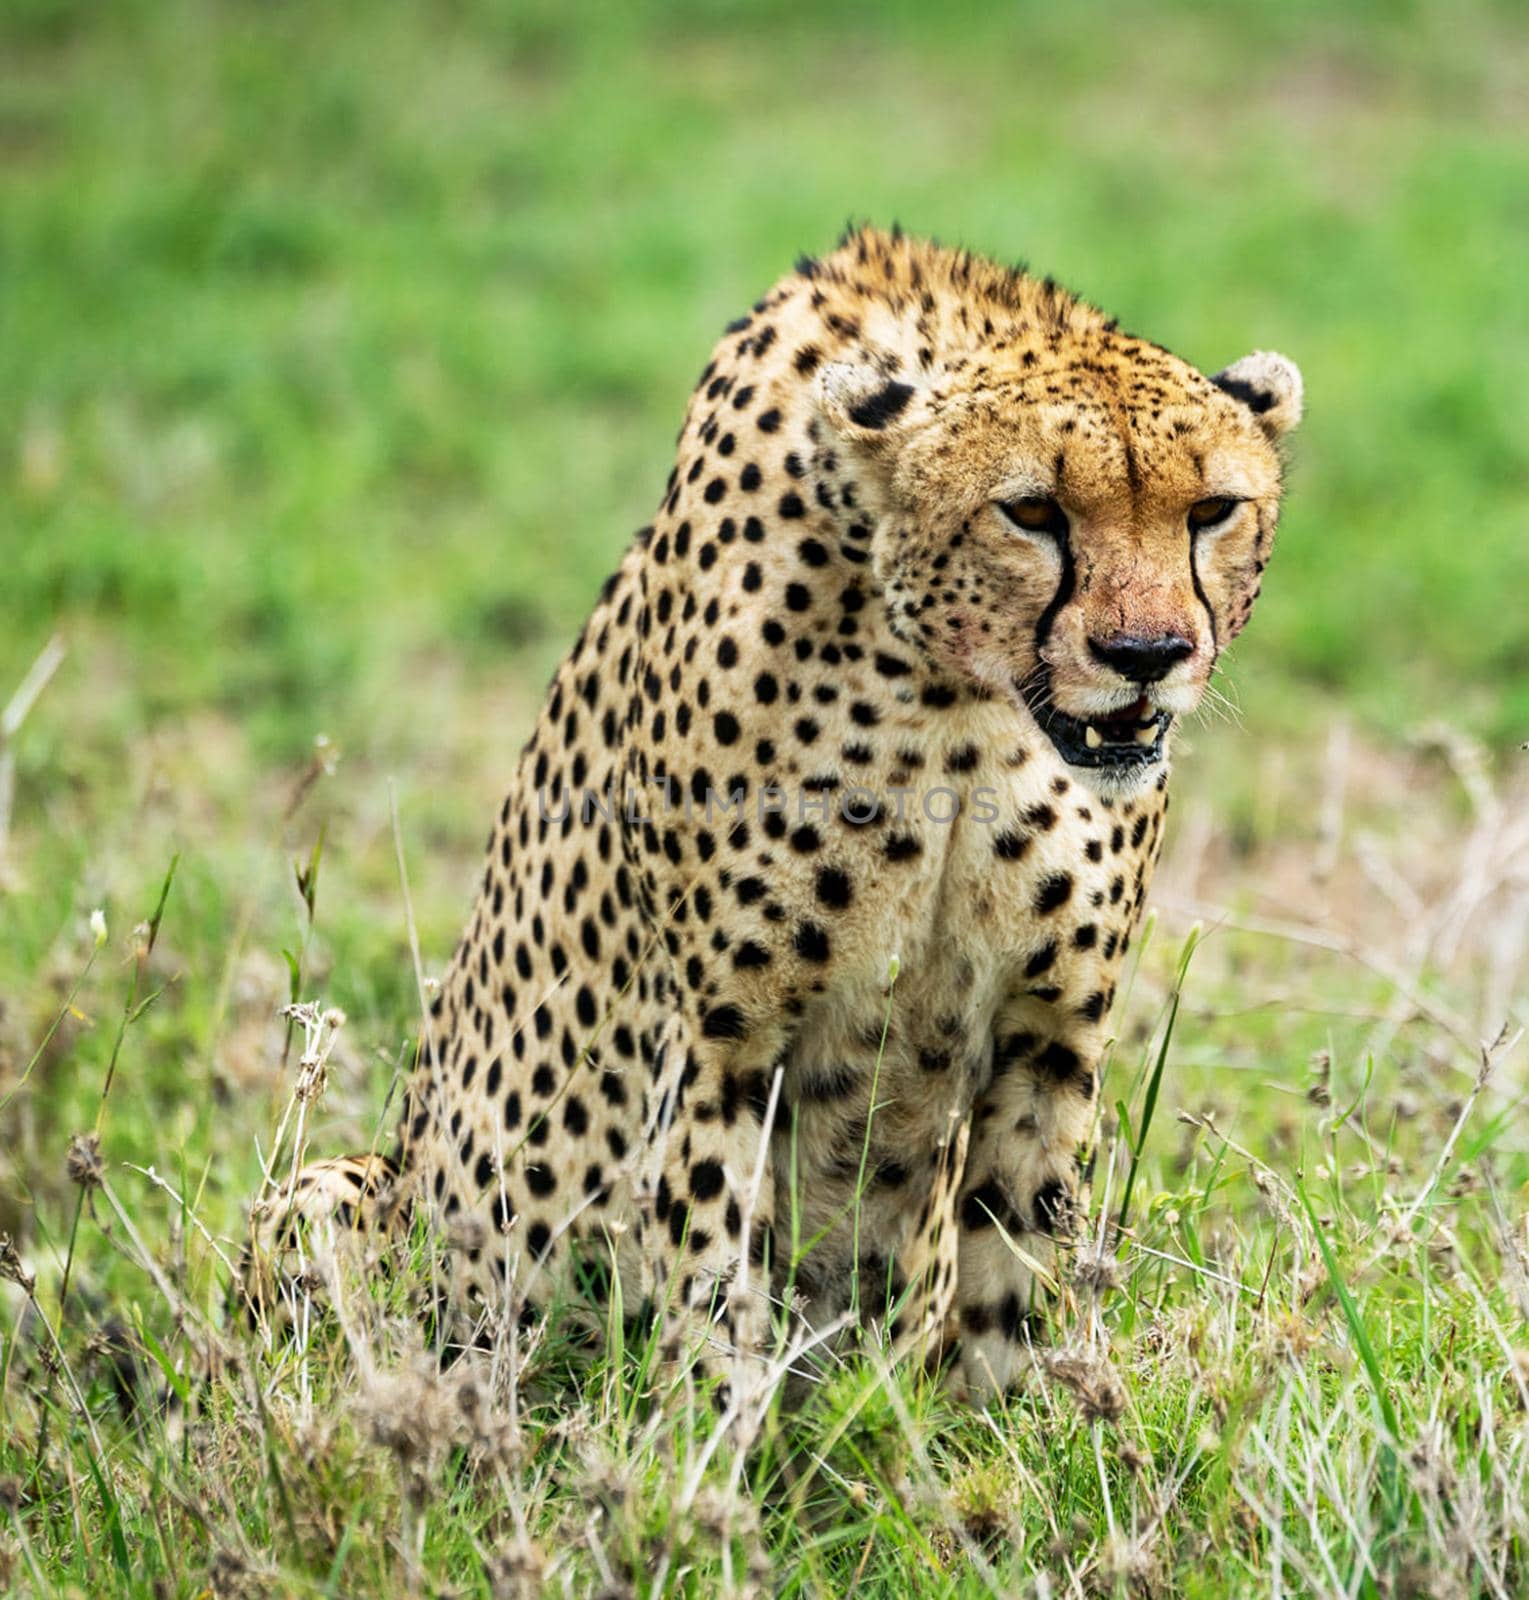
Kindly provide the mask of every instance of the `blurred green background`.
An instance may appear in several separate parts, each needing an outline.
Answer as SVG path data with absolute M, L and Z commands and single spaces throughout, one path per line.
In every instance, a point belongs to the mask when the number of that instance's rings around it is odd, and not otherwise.
M 63 1163 L 69 1136 L 91 1126 L 155 1253 L 206 1309 L 221 1305 L 221 1268 L 161 1192 L 122 1163 L 155 1164 L 223 1238 L 236 1240 L 295 1067 L 280 1009 L 293 991 L 349 1013 L 312 1129 L 315 1154 L 388 1143 L 386 1097 L 418 1011 L 398 862 L 407 860 L 424 970 L 440 971 L 472 897 L 481 846 L 547 678 L 628 539 L 657 505 L 688 391 L 724 324 L 852 218 L 905 225 L 1048 273 L 1210 370 L 1257 346 L 1295 357 L 1308 387 L 1284 527 L 1258 615 L 1226 665 L 1242 721 L 1188 728 L 1171 843 L 1217 929 L 1193 971 L 1139 1191 L 1159 1242 L 1234 1263 L 1306 1248 L 1255 1187 L 1199 1157 L 1168 1107 L 1207 1110 L 1283 1172 L 1331 1147 L 1339 1231 L 1415 1189 L 1479 1063 L 1399 1012 L 1387 968 L 1338 958 L 1355 925 L 1411 975 L 1455 870 L 1474 894 L 1503 858 L 1452 782 L 1401 749 L 1408 732 L 1441 721 L 1486 744 L 1519 791 L 1529 719 L 1529 8 L 1520 0 L 1071 0 L 571 4 L 523 0 L 0 0 L 0 706 L 53 633 L 68 654 L 20 733 L 9 849 L 0 838 L 0 1220 L 46 1285 L 57 1282 L 81 1199 Z M 1427 1414 L 1510 1495 L 1513 1479 L 1475 1432 L 1513 1283 L 1505 1243 L 1478 1280 L 1429 1234 L 1390 1259 L 1396 1293 L 1362 1289 L 1408 1425 Z M 1311 1389 L 1269 1388 L 1265 1334 L 1236 1337 L 1237 1372 L 1197 1321 L 1186 1346 L 1142 1342 L 1143 1415 L 1169 1455 L 1196 1432 L 1155 1391 L 1203 1393 L 1283 1441 L 1289 1401 L 1335 1459 L 1395 1463 L 1390 1436 L 1352 1427 L 1353 1361 L 1324 1342 L 1305 1365 Z M 101 1214 L 82 1229 L 65 1338 L 77 1350 L 109 1309 L 181 1339 Z M 1194 1485 L 1176 1561 L 1204 1594 L 1238 1592 L 1246 1478 L 1218 1465 Z M 1122 1039 L 1105 1099 L 1129 1098 L 1193 903 L 1171 908 L 1172 860 L 1158 884 L 1164 922 L 1117 1013 Z M 1521 1198 L 1524 1118 L 1483 1113 L 1457 1153 Z M 1343 1529 L 1364 1528 L 1364 1481 L 1292 1465 L 1291 1529 L 1331 1494 Z M 115 1455 L 129 1502 L 201 1495 L 187 1449 L 179 1481 L 130 1446 Z M 1510 902 L 1474 915 L 1499 953 L 1487 1034 L 1522 985 Z M 195 1455 L 268 1540 L 273 1502 L 229 1451 Z M 1222 906 L 1322 923 L 1315 937 L 1245 939 L 1219 926 Z M 1047 1481 L 1063 1526 L 1100 1457 L 1097 1429 Z M 84 1574 L 78 1457 L 52 1537 Z M 1337 857 L 1374 802 L 1385 837 L 1361 872 Z M 195 1516 L 188 1567 L 249 1540 Z M 173 857 L 174 880 L 152 957 L 133 955 Z M 1474 1020 L 1478 1007 L 1456 974 L 1418 984 Z M 314 918 L 293 881 L 322 845 Z M 485 1542 L 468 1511 L 456 1523 L 465 1572 Z M 1171 1316 L 1201 1318 L 1199 1289 L 1162 1291 Z M 1454 1499 L 1483 1529 L 1472 1466 Z M 823 1521 L 859 1545 L 860 1509 Z M 313 1479 L 306 1441 L 286 1482 Z M 846 1585 L 867 1561 L 846 1543 Z
M 272 755 L 288 755 L 321 726 L 350 747 L 407 735 L 414 664 L 447 655 L 464 674 L 545 671 L 659 493 L 685 396 L 723 322 L 851 217 L 891 221 L 1050 271 L 1137 329 L 1211 368 L 1257 345 L 1284 349 L 1304 366 L 1309 399 L 1283 541 L 1245 656 L 1267 706 L 1315 687 L 1393 729 L 1437 713 L 1501 739 L 1529 731 L 1529 434 L 1522 417 L 1529 344 L 1529 142 L 1524 92 L 1529 12 L 1510 4 L 774 4 L 324 3 L 7 0 L 0 17 L 0 684 L 12 685 L 52 628 L 69 631 L 75 678 L 93 681 L 80 736 L 103 750 L 147 724 L 201 707 L 228 712 Z

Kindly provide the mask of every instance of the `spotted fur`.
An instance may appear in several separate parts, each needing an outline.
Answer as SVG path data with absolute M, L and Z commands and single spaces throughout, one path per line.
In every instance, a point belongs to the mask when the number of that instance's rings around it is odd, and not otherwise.
M 1019 1371 L 1036 1293 L 1068 1233 L 1094 1113 L 1106 1020 L 1162 841 L 1169 723 L 1199 699 L 1218 652 L 1245 623 L 1270 551 L 1281 491 L 1277 439 L 1300 415 L 1300 376 L 1284 358 L 1255 354 L 1212 380 L 1047 282 L 902 235 L 863 230 L 781 282 L 727 329 L 692 396 L 660 511 L 630 547 L 553 682 L 492 833 L 476 908 L 434 1002 L 404 1104 L 395 1160 L 403 1195 L 450 1227 L 452 1294 L 466 1328 L 548 1302 L 579 1262 L 620 1267 L 625 1293 L 680 1312 L 680 1325 L 747 1357 L 765 1338 L 771 1303 L 788 1294 L 812 1324 L 854 1313 L 928 1354 L 959 1341 L 958 1380 L 979 1395 L 1007 1385 Z M 1110 663 L 1175 640 L 1167 669 L 1136 682 Z M 1192 533 L 1185 517 L 1212 496 L 1235 502 L 1216 527 Z M 606 811 L 586 791 L 624 797 Z

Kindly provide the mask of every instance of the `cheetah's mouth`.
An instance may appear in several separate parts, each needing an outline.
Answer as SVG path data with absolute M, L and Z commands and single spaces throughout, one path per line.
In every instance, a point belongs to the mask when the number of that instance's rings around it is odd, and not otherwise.
M 1122 769 L 1149 765 L 1160 760 L 1173 713 L 1155 708 L 1145 695 L 1123 708 L 1087 719 L 1075 717 L 1048 703 L 1034 709 L 1037 721 L 1066 763 L 1080 767 Z

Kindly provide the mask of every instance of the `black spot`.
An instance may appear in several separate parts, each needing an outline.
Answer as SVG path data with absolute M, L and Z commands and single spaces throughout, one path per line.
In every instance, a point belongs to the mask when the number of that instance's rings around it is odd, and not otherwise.
M 813 567 L 821 567 L 827 564 L 829 558 L 828 551 L 822 543 L 815 539 L 807 538 L 798 545 L 798 554 L 804 563 Z
M 695 1200 L 702 1201 L 712 1199 L 722 1191 L 724 1180 L 723 1168 L 719 1162 L 710 1159 L 698 1163 L 691 1168 L 690 1179 L 691 1194 Z
M 1029 1319 L 1022 1306 L 1018 1294 L 1011 1291 L 1004 1299 L 999 1308 L 999 1324 L 1006 1338 L 1012 1342 L 1020 1342 Z
M 1070 1219 L 1071 1203 L 1068 1191 L 1064 1183 L 1058 1179 L 1052 1179 L 1041 1187 L 1035 1194 L 1033 1205 L 1037 1225 L 1046 1232 L 1055 1233 L 1062 1230 Z
M 1043 946 L 1032 955 L 1027 962 L 1024 970 L 1027 978 L 1037 977 L 1048 971 L 1055 962 L 1057 954 L 1057 944 L 1053 941 Z
M 1024 1059 L 1035 1047 L 1037 1039 L 1034 1034 L 1024 1031 L 1007 1035 L 996 1042 L 994 1054 L 994 1074 L 1001 1074 L 1017 1062 Z
M 995 839 L 993 848 L 996 855 L 1002 860 L 1017 861 L 1023 858 L 1031 844 L 1031 836 L 1015 831 L 1005 831 Z
M 702 1029 L 704 1037 L 722 1040 L 742 1040 L 746 1035 L 747 1030 L 743 1013 L 736 1005 L 725 1004 L 711 1009 L 704 1016 Z
M 805 516 L 805 506 L 800 496 L 794 491 L 788 491 L 781 499 L 778 505 L 778 512 L 783 519 L 792 520 L 800 519 Z
M 828 962 L 830 954 L 830 944 L 826 932 L 817 924 L 808 922 L 800 925 L 797 929 L 794 942 L 797 953 L 807 960 L 818 963 Z
M 1043 915 L 1051 913 L 1067 902 L 1071 895 L 1073 887 L 1072 876 L 1067 873 L 1055 873 L 1043 880 L 1036 893 L 1034 904 L 1036 912 Z
M 852 898 L 851 880 L 847 874 L 836 868 L 823 868 L 817 873 L 816 890 L 818 901 L 833 909 L 840 910 L 848 908 Z
M 556 1178 L 550 1167 L 540 1163 L 531 1163 L 524 1168 L 524 1176 L 527 1186 L 535 1196 L 544 1197 L 553 1193 L 557 1186 Z
M 883 389 L 861 401 L 848 411 L 849 419 L 858 426 L 875 430 L 882 429 L 905 409 L 915 392 L 910 385 L 894 381 L 886 385 Z
M 992 1328 L 992 1313 L 988 1307 L 980 1303 L 968 1303 L 962 1307 L 960 1315 L 962 1328 L 973 1337 L 979 1337 L 987 1333 Z
M 994 1226 L 995 1220 L 1004 1214 L 1009 1207 L 996 1181 L 990 1180 L 967 1195 L 961 1205 L 961 1225 L 969 1231 L 975 1232 Z
M 846 1098 L 862 1085 L 863 1075 L 851 1065 L 841 1064 L 817 1067 L 803 1072 L 800 1087 L 802 1099 L 816 1103 L 829 1103 Z
M 1051 1077 L 1060 1081 L 1071 1077 L 1078 1072 L 1081 1064 L 1075 1052 L 1059 1042 L 1052 1041 L 1035 1056 L 1035 1065 Z
M 1267 391 L 1260 390 L 1243 380 L 1222 375 L 1210 379 L 1214 384 L 1229 396 L 1245 405 L 1256 415 L 1260 415 L 1272 408 L 1275 403 L 1275 396 Z

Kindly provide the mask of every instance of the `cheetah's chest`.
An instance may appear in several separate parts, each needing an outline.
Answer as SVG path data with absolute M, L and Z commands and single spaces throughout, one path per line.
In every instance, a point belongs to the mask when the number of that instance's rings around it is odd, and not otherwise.
M 858 875 L 877 887 L 838 939 L 832 977 L 807 1005 L 786 1056 L 775 1139 L 776 1206 L 800 1255 L 809 1240 L 812 1254 L 798 1263 L 798 1278 L 821 1311 L 840 1308 L 855 1253 L 893 1260 L 912 1232 L 948 1140 L 977 1109 L 1016 1039 L 1037 1054 L 1098 1021 L 1109 996 L 1135 894 L 1129 834 L 1098 799 L 1073 787 L 1059 764 L 1031 758 L 1020 771 L 983 769 L 961 791 L 955 821 L 931 821 L 917 795 L 903 809 L 908 834 L 919 846 L 911 865 Z

